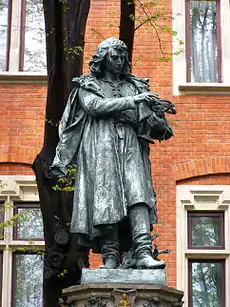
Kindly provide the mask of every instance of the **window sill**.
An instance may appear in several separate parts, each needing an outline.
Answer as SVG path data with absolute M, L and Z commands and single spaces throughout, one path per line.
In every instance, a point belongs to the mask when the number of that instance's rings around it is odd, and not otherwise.
M 225 249 L 225 250 L 214 249 L 206 250 L 202 249 L 198 250 L 190 249 L 191 250 L 186 250 L 185 253 L 186 258 L 191 259 L 200 259 L 198 260 L 207 259 L 224 259 L 228 257 L 229 257 L 230 251 Z
M 197 95 L 208 96 L 221 95 L 226 96 L 230 95 L 230 84 L 220 83 L 187 83 L 185 84 L 179 85 L 180 96 L 181 95 L 194 95 L 199 96 Z
M 47 81 L 48 79 L 47 75 L 37 73 L 25 72 L 13 72 L 15 73 L 9 72 L 0 72 L 0 84 L 34 84 L 47 85 Z

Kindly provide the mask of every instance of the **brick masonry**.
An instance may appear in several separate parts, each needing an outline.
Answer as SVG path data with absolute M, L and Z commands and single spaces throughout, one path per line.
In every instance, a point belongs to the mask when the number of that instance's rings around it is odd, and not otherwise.
M 146 25 L 136 32 L 133 60 L 133 73 L 138 76 L 149 78 L 152 91 L 156 92 L 162 97 L 172 100 L 176 106 L 178 114 L 169 118 L 175 122 L 174 128 L 175 136 L 167 142 L 151 145 L 152 174 L 157 195 L 159 223 L 153 230 L 161 236 L 157 241 L 160 249 L 168 248 L 172 250 L 171 254 L 162 257 L 167 263 L 168 286 L 176 286 L 176 184 L 230 184 L 229 168 L 230 162 L 230 118 L 229 97 L 219 96 L 188 96 L 172 97 L 172 62 L 165 63 L 153 61 L 153 56 L 160 56 L 159 44 L 152 28 Z M 15 84 L 0 84 L 0 91 L 0 171 L 1 175 L 13 174 L 24 175 L 33 174 L 30 167 L 33 160 L 42 147 L 44 124 L 46 92 L 46 87 L 41 85 Z M 118 36 L 119 8 L 119 0 L 93 0 L 87 26 L 84 71 L 88 71 L 87 63 L 91 54 L 95 52 L 96 47 L 103 37 Z M 171 37 L 164 33 L 164 48 L 171 51 Z M 96 266 L 101 263 L 101 258 L 97 256 L 91 256 L 91 266 Z M 166 9 L 171 15 L 171 1 L 161 0 Z

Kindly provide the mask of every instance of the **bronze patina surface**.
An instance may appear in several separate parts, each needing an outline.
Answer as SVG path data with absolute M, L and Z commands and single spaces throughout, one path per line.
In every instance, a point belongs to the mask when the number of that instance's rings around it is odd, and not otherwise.
M 138 78 L 130 73 L 130 64 L 128 60 L 126 45 L 120 40 L 110 37 L 101 43 L 89 64 L 90 73 L 74 79 L 75 86 L 69 97 L 59 128 L 60 140 L 56 150 L 56 155 L 50 168 L 50 174 L 56 177 L 66 176 L 68 172 L 67 166 L 72 163 L 76 163 L 76 175 L 72 217 L 70 232 L 75 233 L 79 244 L 93 248 L 94 252 L 102 253 L 104 267 L 108 269 L 114 269 L 119 267 L 122 252 L 126 252 L 132 248 L 136 269 L 156 269 L 165 267 L 165 263 L 159 260 L 155 260 L 152 253 L 152 245 L 150 233 L 152 229 L 152 224 L 157 223 L 156 204 L 156 197 L 153 186 L 149 156 L 149 143 L 166 140 L 173 136 L 172 130 L 165 116 L 166 112 L 175 113 L 174 107 L 168 100 L 162 100 L 149 89 L 148 79 Z

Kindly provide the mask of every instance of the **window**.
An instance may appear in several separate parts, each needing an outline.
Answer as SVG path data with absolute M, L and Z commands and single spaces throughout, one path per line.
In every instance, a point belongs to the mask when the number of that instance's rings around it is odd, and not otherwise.
M 200 94 L 209 95 L 230 93 L 230 73 L 225 66 L 230 64 L 230 37 L 228 33 L 230 25 L 230 4 L 229 0 L 173 0 L 173 15 L 177 17 L 173 21 L 173 28 L 177 33 L 177 37 L 185 43 L 185 53 L 173 56 L 173 91 L 174 95 L 189 94 Z M 177 41 L 174 37 L 173 48 L 176 52 L 178 48 Z
M 41 213 L 38 200 L 38 192 L 34 176 L 0 176 L 0 184 L 4 186 L 0 192 L 0 200 L 4 214 L 4 222 L 16 220 L 16 223 L 8 223 L 8 227 L 4 227 L 4 236 L 1 237 L 0 242 L 1 253 L 0 256 L 0 271 L 1 269 L 1 258 L 2 260 L 2 273 L 0 276 L 2 279 L 2 289 L 0 293 L 2 296 L 2 303 L 0 303 L 0 307 L 31 307 L 33 306 L 42 307 L 43 260 L 44 244 L 43 233 L 43 225 Z
M 31 306 L 41 307 L 43 306 L 42 301 L 42 295 L 43 273 L 43 259 L 41 255 L 37 254 L 13 253 L 13 268 L 12 273 L 13 277 L 12 282 L 13 282 L 12 301 L 12 307 L 33 307 Z
M 189 280 L 189 306 L 194 307 L 198 307 L 202 306 L 209 307 L 221 307 L 225 306 L 225 261 L 195 261 L 189 260 L 188 268 Z
M 7 55 L 8 49 L 7 51 L 8 45 L 8 33 L 9 35 L 8 28 L 8 17 L 9 1 L 7 0 L 1 0 L 0 3 L 0 71 L 4 71 L 7 70 Z
M 221 82 L 221 49 L 220 40 L 221 36 L 220 25 L 220 0 L 215 1 L 213 0 L 208 1 L 192 0 L 186 0 L 186 49 L 187 71 L 187 82 Z
M 203 212 L 197 211 L 199 212 L 188 212 L 188 248 L 199 249 L 206 249 L 210 248 L 215 249 L 224 249 L 224 212 Z
M 204 186 L 182 185 L 177 187 L 177 289 L 184 291 L 185 296 L 184 300 L 185 302 L 184 307 L 226 307 L 230 306 L 230 293 L 225 289 L 229 289 L 230 281 L 229 271 L 230 265 L 230 254 L 229 243 L 230 235 L 229 231 L 230 223 L 230 212 L 229 208 L 230 202 L 230 186 Z
M 211 307 L 213 306 L 218 307 L 223 307 L 225 303 L 225 278 L 222 277 L 225 275 L 225 261 L 219 261 L 215 260 L 202 260 L 202 261 L 190 259 L 188 263 L 188 280 L 189 302 L 189 306 L 194 307 L 204 306 Z M 188 212 L 188 249 L 224 249 L 224 212 L 204 212 L 196 211 L 194 212 Z
M 22 0 L 21 32 L 20 57 L 20 71 L 38 72 L 46 73 L 46 61 L 45 38 L 45 28 L 43 12 L 43 5 L 41 0 L 37 1 L 31 0 Z
M 16 240 L 27 240 L 25 239 L 32 240 L 30 239 L 37 240 L 43 240 L 44 236 L 43 235 L 43 224 L 42 220 L 41 211 L 38 203 L 17 203 L 15 204 L 14 205 L 14 214 L 17 215 L 19 214 L 19 219 L 17 224 L 15 225 L 13 234 L 13 238 Z
M 46 60 L 45 37 L 45 27 L 42 0 L 11 0 L 13 1 L 0 0 L 0 32 L 1 38 L 0 69 L 2 72 L 7 70 L 12 73 L 21 71 L 35 73 L 46 74 Z M 9 11 L 9 20 L 11 20 L 11 24 L 7 33 L 8 9 Z M 9 10 L 9 3 L 12 4 Z M 7 44 L 7 40 L 10 42 Z

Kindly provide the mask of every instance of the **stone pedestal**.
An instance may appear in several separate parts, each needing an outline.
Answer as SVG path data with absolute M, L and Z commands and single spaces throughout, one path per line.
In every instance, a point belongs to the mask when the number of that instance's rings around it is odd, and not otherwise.
M 112 283 L 127 284 L 125 283 L 132 284 L 155 284 L 166 285 L 166 270 L 160 269 L 151 270 L 129 269 L 82 269 L 81 283 L 82 285 L 86 284 L 99 283 Z
M 64 289 L 63 293 L 66 303 L 62 306 L 77 307 L 156 307 L 178 307 L 183 306 L 182 298 L 183 296 L 183 292 L 170 288 L 165 285 L 165 270 L 151 270 L 149 273 L 148 270 L 102 270 L 84 270 L 82 277 L 82 284 L 78 286 L 74 286 Z M 126 282 L 122 279 L 126 275 Z
M 68 288 L 63 291 L 63 295 L 67 297 L 66 304 L 62 306 L 77 307 L 140 307 L 179 307 L 183 306 L 182 298 L 183 296 L 183 292 L 161 285 L 154 285 L 144 284 L 140 285 L 115 283 L 110 284 L 96 283 L 97 284 L 73 286 Z

